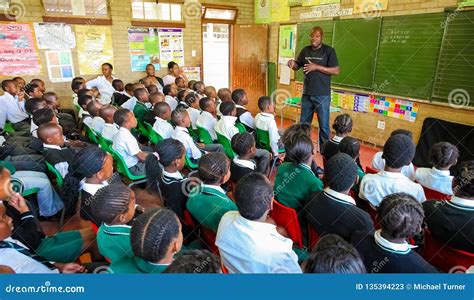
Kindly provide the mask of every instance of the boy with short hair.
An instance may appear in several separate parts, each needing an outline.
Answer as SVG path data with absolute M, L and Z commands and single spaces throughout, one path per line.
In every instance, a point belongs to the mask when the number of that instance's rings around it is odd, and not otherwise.
M 122 80 L 118 79 L 114 79 L 112 82 L 112 87 L 113 87 L 115 91 L 112 95 L 112 104 L 114 104 L 120 106 L 124 103 L 130 98 L 126 93 L 124 89 L 124 85 Z
M 69 135 L 73 132 L 78 131 L 75 116 L 73 111 L 70 111 L 70 113 L 62 112 L 61 108 L 61 104 L 57 94 L 54 92 L 47 92 L 43 94 L 42 100 L 43 98 L 49 107 L 53 109 L 58 118 L 59 123 L 64 131 L 65 135 Z
M 92 118 L 92 120 L 89 127 L 91 129 L 95 132 L 100 134 L 102 132 L 105 121 L 105 120 L 100 117 L 99 115 L 99 111 L 102 107 L 103 105 L 98 101 L 90 101 L 87 106 L 87 110 L 90 115 Z
M 175 79 L 175 83 L 178 89 L 186 89 L 186 84 L 184 78 L 180 77 L 178 77 Z
M 266 96 L 261 96 L 258 101 L 258 106 L 261 112 L 256 115 L 255 120 L 255 128 L 265 131 L 269 132 L 270 144 L 273 155 L 278 156 L 278 150 L 284 148 L 280 141 L 280 136 L 277 125 L 275 119 L 275 107 L 271 98 Z
M 238 122 L 244 125 L 248 132 L 252 132 L 255 128 L 255 123 L 254 119 L 252 115 L 245 107 L 249 101 L 245 90 L 241 89 L 235 89 L 231 95 L 232 99 L 236 105 L 236 115 Z
M 178 94 L 177 89 L 175 84 L 167 84 L 163 89 L 163 93 L 165 96 L 165 101 L 170 107 L 172 111 L 175 110 L 178 104 L 178 101 L 176 100 L 177 92 Z
M 110 105 L 103 105 L 99 111 L 99 116 L 106 122 L 103 124 L 103 128 L 101 134 L 104 139 L 111 141 L 115 133 L 119 131 L 119 127 L 118 125 L 114 123 L 114 115 L 117 110 L 113 105 L 109 104 Z
M 236 104 L 232 101 L 225 101 L 220 104 L 220 109 L 222 116 L 219 121 L 217 121 L 215 128 L 216 133 L 224 136 L 230 141 L 234 135 L 240 131 L 235 127 L 235 123 L 237 119 L 236 114 Z
M 213 141 L 216 141 L 217 139 L 215 128 L 217 122 L 216 109 L 216 105 L 215 101 L 207 97 L 204 97 L 199 100 L 199 105 L 201 109 L 201 113 L 196 121 L 196 125 L 203 128 L 207 130 L 211 137 Z
M 155 121 L 155 117 L 154 110 L 155 105 L 160 102 L 164 102 L 165 97 L 163 93 L 156 91 L 158 92 L 150 93 L 149 98 L 149 102 L 151 106 L 150 108 L 145 114 L 142 119 L 145 122 L 151 125 L 153 125 Z M 152 86 L 156 86 L 154 85 L 150 85 L 149 87 Z
M 153 111 L 155 116 L 155 122 L 153 123 L 153 127 L 154 131 L 160 135 L 164 139 L 170 138 L 173 134 L 174 130 L 172 126 L 169 122 L 171 119 L 171 110 L 167 102 L 158 102 L 155 106 Z
M 193 89 L 197 94 L 199 98 L 201 98 L 205 96 L 204 92 L 205 88 L 205 86 L 204 82 L 200 81 L 196 81 L 198 82 L 194 83 Z
M 6 121 L 10 121 L 13 127 L 18 135 L 29 135 L 30 131 L 30 122 L 29 117 L 24 108 L 24 92 L 19 90 L 16 82 L 12 80 L 2 80 L 2 88 L 4 92 L 4 95 L 0 96 L 0 107 L 3 109 L 0 109 L 0 128 L 4 128 Z
M 72 96 L 72 100 L 74 105 L 78 105 L 78 94 L 79 90 L 84 89 L 86 89 L 86 82 L 84 78 L 82 77 L 74 77 L 71 83 L 71 89 L 73 92 Z
M 30 84 L 34 84 L 38 86 L 39 87 L 39 91 L 43 94 L 46 92 L 45 85 L 44 81 L 38 78 L 37 78 L 30 80 Z
M 63 134 L 62 128 L 58 125 L 53 123 L 46 123 L 39 126 L 38 131 L 38 138 L 42 140 L 44 148 L 43 155 L 46 161 L 55 167 L 61 175 L 64 178 L 68 172 L 69 164 L 73 161 L 75 153 L 69 147 L 65 147 L 65 140 Z

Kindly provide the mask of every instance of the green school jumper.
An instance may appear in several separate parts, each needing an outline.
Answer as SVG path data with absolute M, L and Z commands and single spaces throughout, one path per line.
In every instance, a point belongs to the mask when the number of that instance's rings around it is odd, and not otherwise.
M 133 110 L 133 112 L 136 118 L 140 120 L 142 120 L 145 115 L 150 109 L 147 108 L 146 105 L 139 101 L 137 101 L 135 106 Z
M 130 234 L 131 226 L 125 225 L 108 225 L 104 223 L 100 227 L 97 234 L 97 242 L 99 251 L 103 256 L 107 258 L 113 263 L 117 262 L 126 258 L 133 258 L 133 252 L 131 246 L 130 238 Z
M 202 188 L 198 193 L 195 189 L 195 193 L 192 192 L 187 203 L 187 208 L 193 217 L 201 224 L 216 233 L 221 218 L 226 212 L 231 211 L 238 210 L 238 209 L 234 202 L 223 193 L 206 185 L 204 185 L 195 188 Z
M 139 257 L 134 257 L 130 258 L 126 258 L 110 266 L 113 273 L 123 274 L 140 273 L 161 273 L 170 265 L 161 264 L 157 264 L 146 261 Z

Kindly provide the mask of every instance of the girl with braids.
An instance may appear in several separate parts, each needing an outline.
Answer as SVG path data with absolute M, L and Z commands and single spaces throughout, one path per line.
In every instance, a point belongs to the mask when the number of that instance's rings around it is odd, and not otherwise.
M 72 163 L 68 166 L 68 172 L 64 180 L 64 183 L 60 193 L 65 204 L 66 214 L 71 215 L 75 214 L 79 197 L 81 197 L 80 215 L 83 220 L 93 220 L 90 205 L 90 198 L 101 188 L 107 185 L 113 174 L 113 160 L 112 156 L 100 148 L 95 146 L 91 146 L 80 150 L 75 156 Z
M 184 166 L 185 160 L 185 155 L 186 151 L 183 144 L 177 140 L 169 138 L 161 141 L 156 145 L 156 152 L 148 156 L 145 163 L 146 165 L 147 185 L 146 190 L 152 194 L 160 197 L 165 207 L 176 213 L 182 221 L 184 218 L 184 213 L 188 196 L 185 192 L 182 187 L 186 185 L 186 179 L 181 172 Z
M 378 208 L 378 218 L 381 228 L 368 236 L 366 232 L 356 232 L 352 237 L 351 241 L 358 251 L 362 258 L 367 269 L 367 273 L 437 273 L 436 269 L 423 259 L 419 254 L 411 249 L 415 247 L 406 242 L 408 238 L 420 232 L 423 223 L 424 213 L 422 206 L 413 196 L 405 193 L 397 193 L 385 196 Z
M 130 233 L 131 227 L 127 224 L 134 219 L 136 202 L 134 192 L 128 187 L 122 184 L 111 184 L 98 190 L 92 199 L 92 211 L 95 219 L 100 225 L 97 235 L 97 242 L 100 253 L 111 261 L 112 265 L 121 260 L 128 257 L 133 257 L 130 241 Z
M 343 114 L 337 116 L 333 123 L 332 127 L 335 131 L 335 135 L 331 139 L 326 141 L 321 147 L 321 153 L 324 158 L 328 160 L 334 155 L 338 153 L 339 149 L 338 150 L 339 144 L 342 140 L 344 138 L 350 134 L 352 130 L 353 124 L 352 119 L 349 114 Z
M 216 233 L 222 216 L 227 212 L 237 210 L 235 203 L 227 197 L 226 193 L 220 186 L 229 180 L 231 175 L 230 170 L 230 161 L 224 153 L 214 152 L 203 155 L 199 161 L 198 170 L 198 176 L 202 184 L 193 188 L 190 192 L 188 201 L 186 206 L 191 214 L 200 224 Z
M 357 195 L 359 192 L 359 186 L 361 181 L 365 175 L 365 173 L 362 168 L 360 164 L 359 158 L 360 156 L 360 144 L 359 140 L 352 137 L 347 136 L 340 142 L 339 147 L 339 152 L 347 154 L 353 158 L 357 165 L 357 173 L 358 177 L 356 183 L 352 188 L 356 193 Z
M 179 220 L 175 213 L 170 210 L 163 208 L 155 208 L 146 211 L 136 219 L 131 229 L 130 238 L 134 255 L 134 258 L 124 259 L 111 267 L 114 273 L 161 273 L 172 263 L 174 255 L 181 250 L 183 239 L 183 235 L 181 231 L 181 225 Z

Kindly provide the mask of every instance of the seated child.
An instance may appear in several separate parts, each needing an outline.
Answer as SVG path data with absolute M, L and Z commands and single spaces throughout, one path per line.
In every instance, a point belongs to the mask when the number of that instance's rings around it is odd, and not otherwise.
M 46 161 L 52 165 L 61 175 L 64 178 L 68 172 L 69 164 L 73 162 L 74 156 L 74 151 L 70 148 L 65 146 L 65 140 L 63 134 L 62 128 L 58 125 L 53 123 L 47 123 L 39 126 L 38 131 L 38 138 L 43 141 L 44 150 L 43 155 Z
M 273 155 L 278 156 L 278 150 L 284 148 L 280 141 L 280 136 L 277 125 L 275 119 L 275 108 L 273 102 L 269 97 L 263 96 L 258 99 L 258 106 L 261 111 L 255 118 L 255 128 L 269 132 L 270 144 Z
M 137 120 L 132 112 L 126 109 L 118 109 L 114 115 L 114 121 L 119 127 L 119 131 L 113 136 L 112 141 L 113 142 L 112 147 L 123 159 L 128 169 L 135 175 L 145 175 L 145 162 L 146 158 L 149 153 L 141 151 L 141 150 L 137 141 L 131 132 L 131 128 L 136 128 L 137 124 Z
M 474 177 L 471 175 L 474 174 L 474 160 L 461 163 L 456 170 L 453 182 L 453 187 L 454 195 L 450 201 L 427 201 L 422 204 L 426 215 L 425 222 L 433 237 L 442 243 L 459 250 L 466 251 L 470 253 L 474 253 Z
M 100 226 L 97 235 L 97 243 L 100 254 L 110 260 L 112 268 L 117 263 L 124 259 L 133 257 L 130 241 L 130 234 L 131 226 L 127 224 L 134 218 L 135 212 L 135 193 L 128 187 L 122 184 L 112 184 L 101 188 L 97 192 L 91 199 L 91 205 L 93 217 Z
M 26 81 L 21 77 L 14 77 L 12 80 L 16 82 L 19 90 L 23 90 L 25 85 L 26 85 Z
M 74 113 L 72 110 L 61 110 L 61 106 L 60 101 L 57 94 L 53 92 L 47 92 L 43 95 L 42 99 L 46 101 L 47 105 L 54 111 L 58 118 L 59 123 L 63 129 L 64 132 L 67 136 L 74 132 L 78 132 L 78 129 Z
M 352 117 L 348 114 L 341 114 L 336 117 L 332 126 L 335 131 L 335 135 L 331 139 L 326 141 L 321 147 L 321 154 L 327 162 L 331 157 L 339 152 L 339 144 L 342 140 L 344 138 L 350 134 L 352 130 L 353 124 Z
M 170 210 L 163 208 L 151 208 L 136 218 L 131 229 L 130 236 L 134 258 L 130 259 L 123 259 L 116 264 L 111 266 L 114 273 L 161 273 L 172 263 L 174 255 L 180 251 L 183 243 L 183 235 L 181 231 L 181 224 L 175 213 Z
M 19 131 L 23 133 L 21 134 L 27 136 L 30 131 L 30 122 L 28 114 L 23 110 L 21 108 L 21 101 L 23 101 L 24 96 L 24 92 L 19 90 L 15 81 L 7 79 L 2 81 L 2 87 L 4 94 L 0 98 L 0 105 L 3 107 L 0 111 L 0 128 L 4 128 L 6 121 L 10 121 L 12 125 L 16 132 Z
M 45 85 L 44 81 L 38 78 L 35 78 L 30 81 L 30 84 L 36 84 L 39 88 L 39 90 L 43 95 L 46 91 Z
M 156 104 L 160 102 L 164 102 L 164 98 L 165 98 L 164 94 L 160 92 L 153 92 L 155 93 L 150 93 L 149 98 L 149 102 L 151 106 L 150 108 L 145 114 L 142 119 L 145 122 L 151 125 L 153 125 L 155 121 L 155 117 L 154 108 Z M 152 86 L 156 86 L 154 85 L 149 85 Z
M 81 108 L 79 112 L 79 117 L 82 121 L 82 122 L 88 126 L 90 126 L 91 122 L 92 122 L 92 118 L 88 112 L 87 110 L 87 106 L 89 102 L 94 101 L 94 97 L 91 95 L 93 91 L 89 90 L 80 90 L 78 94 L 78 103 Z M 84 91 L 86 92 L 81 92 Z
M 249 132 L 252 132 L 255 128 L 255 124 L 254 119 L 252 115 L 245 107 L 249 101 L 245 90 L 241 89 L 235 89 L 231 95 L 232 99 L 236 105 L 236 112 L 237 122 L 242 123 Z
M 206 86 L 204 90 L 204 93 L 206 97 L 211 99 L 212 100 L 216 102 L 218 99 L 217 92 L 214 86 Z
M 194 91 L 193 88 L 194 84 L 198 81 L 194 80 L 189 80 L 187 86 L 187 90 L 188 88 L 189 92 L 193 92 Z
M 216 241 L 223 265 L 228 269 L 229 273 L 301 273 L 301 269 L 298 263 L 298 257 L 292 248 L 294 242 L 277 232 L 277 226 L 268 221 L 268 215 L 273 206 L 273 191 L 271 183 L 264 175 L 257 173 L 252 173 L 243 177 L 237 184 L 235 194 L 236 205 L 239 210 L 233 209 L 222 216 L 218 228 Z M 208 211 L 213 211 L 207 205 Z
M 95 132 L 100 134 L 103 130 L 103 127 L 105 123 L 104 119 L 100 117 L 99 112 L 103 105 L 98 101 L 92 101 L 87 104 L 87 110 L 92 119 L 92 120 L 88 126 L 89 128 Z
M 37 128 L 31 131 L 31 135 L 36 138 L 38 138 L 38 127 L 43 124 L 47 123 L 51 123 L 58 124 L 59 126 L 58 119 L 54 112 L 51 108 L 47 107 L 36 110 L 32 115 L 32 124 L 32 128 Z M 37 99 L 35 98 L 29 98 L 32 99 Z
M 413 246 L 407 242 L 408 238 L 420 232 L 423 223 L 424 213 L 421 204 L 413 197 L 405 193 L 395 193 L 384 197 L 377 211 L 377 218 L 380 223 L 381 229 L 377 230 L 374 234 L 369 235 L 365 232 L 358 232 L 354 234 L 351 243 L 355 246 L 362 258 L 366 267 L 368 273 L 437 273 L 436 269 L 423 259 L 416 251 L 412 251 Z
M 149 93 L 150 94 L 160 92 L 160 90 L 157 85 L 153 84 L 151 84 L 146 87 L 146 88 Z
M 221 102 L 220 109 L 222 116 L 216 124 L 215 128 L 215 132 L 225 137 L 230 141 L 235 134 L 239 133 L 238 129 L 234 126 L 237 119 L 236 114 L 236 106 L 234 102 L 230 101 Z
M 384 170 L 385 166 L 385 161 L 383 157 L 383 152 L 381 151 L 375 154 L 372 161 L 372 167 L 377 170 Z M 411 163 L 407 166 L 403 166 L 401 172 L 403 174 L 411 180 L 414 181 L 415 179 L 415 172 L 413 164 L 410 162 Z M 398 134 L 407 135 L 410 139 L 414 138 L 412 136 L 412 132 L 402 129 L 397 129 L 391 132 L 391 136 Z
M 217 121 L 216 109 L 216 105 L 212 98 L 204 97 L 199 100 L 199 104 L 201 112 L 199 116 L 196 121 L 196 125 L 203 128 L 207 130 L 211 137 L 213 141 L 216 141 L 217 139 L 215 128 Z
M 189 115 L 191 121 L 192 127 L 195 131 L 197 129 L 196 124 L 197 120 L 200 115 L 201 111 L 199 108 L 199 101 L 198 97 L 194 94 L 188 94 L 185 98 L 186 105 L 188 106 L 186 109 Z
M 177 95 L 178 106 L 177 107 L 183 108 L 185 109 L 189 107 L 185 100 L 188 95 L 191 94 L 195 94 L 194 92 L 190 92 L 186 89 L 187 90 L 180 90 Z
M 322 192 L 318 192 L 314 194 L 306 209 L 307 215 L 307 221 L 314 230 L 321 236 L 328 234 L 336 234 L 349 242 L 355 231 L 361 231 L 368 234 L 374 231 L 373 223 L 368 213 L 356 206 L 356 202 L 349 194 L 349 193 L 357 178 L 357 167 L 352 157 L 344 153 L 338 153 L 329 159 L 324 170 L 325 174 L 325 178 L 328 183 L 328 187 Z
M 357 165 L 357 173 L 358 177 L 356 182 L 352 189 L 356 192 L 358 196 L 360 183 L 363 178 L 365 175 L 365 173 L 362 168 L 359 162 L 360 152 L 360 144 L 359 140 L 349 136 L 346 136 L 339 144 L 339 152 L 347 154 L 353 158 Z
M 110 105 L 104 105 L 99 111 L 99 115 L 105 122 L 103 125 L 102 132 L 99 133 L 107 140 L 112 141 L 112 139 L 115 133 L 119 131 L 119 127 L 118 125 L 114 123 L 114 115 L 117 110 L 114 106 L 109 104 Z
M 71 88 L 73 92 L 72 97 L 72 101 L 74 105 L 78 105 L 78 94 L 79 90 L 84 89 L 86 89 L 86 82 L 84 78 L 82 77 L 75 77 L 71 82 Z
M 391 136 L 386 142 L 383 149 L 384 170 L 379 171 L 377 174 L 366 174 L 362 180 L 360 186 L 359 197 L 369 202 L 374 208 L 378 206 L 384 197 L 394 193 L 405 192 L 413 196 L 417 201 L 422 202 L 426 200 L 422 186 L 412 181 L 402 173 L 402 167 L 410 165 L 415 153 L 415 146 L 409 136 L 402 134 L 397 134 Z
M 174 131 L 173 127 L 170 123 L 171 117 L 171 109 L 167 102 L 159 102 L 154 106 L 155 121 L 153 125 L 153 129 L 164 139 L 170 138 L 173 135 Z
M 202 181 L 202 185 L 196 187 L 190 192 L 188 201 L 186 206 L 190 213 L 200 224 L 206 228 L 216 232 L 222 216 L 228 211 L 237 210 L 235 203 L 227 197 L 226 192 L 220 187 L 230 179 L 230 162 L 226 155 L 222 153 L 209 153 L 202 156 L 199 161 L 198 172 L 198 178 Z
M 137 100 L 133 109 L 131 109 L 137 119 L 142 120 L 145 115 L 149 112 L 151 107 L 151 103 L 149 101 L 149 94 L 147 90 L 142 88 L 141 88 L 134 90 L 134 95 Z
M 126 94 L 123 81 L 119 79 L 114 79 L 112 82 L 112 87 L 113 87 L 115 91 L 112 95 L 111 99 L 112 103 L 111 104 L 115 105 L 120 106 L 128 100 L 130 99 L 129 95 Z
M 217 93 L 218 97 L 215 101 L 216 101 L 216 106 L 217 114 L 220 118 L 221 114 L 220 109 L 220 105 L 222 102 L 229 101 L 233 101 L 231 95 L 231 90 L 227 88 L 220 88 Z
M 190 250 L 181 252 L 179 256 L 162 272 L 165 273 L 173 273 L 182 274 L 186 273 L 193 274 L 199 274 L 222 273 L 221 266 L 220 258 L 207 250 Z M 202 262 L 207 262 L 201 264 L 197 268 L 196 263 L 197 261 Z
M 205 86 L 204 82 L 200 81 L 196 81 L 193 86 L 193 90 L 195 91 L 199 98 L 205 97 L 204 91 L 206 86 Z
M 417 168 L 415 173 L 416 181 L 426 188 L 437 191 L 446 195 L 452 195 L 453 191 L 452 184 L 453 176 L 451 176 L 449 171 L 452 166 L 457 164 L 457 160 L 459 156 L 459 152 L 456 146 L 446 142 L 440 142 L 433 145 L 430 151 L 430 161 L 433 166 L 432 168 Z
M 175 80 L 175 83 L 178 89 L 185 89 L 187 88 L 186 83 L 184 79 L 185 78 L 179 77 L 178 76 Z
M 34 113 L 35 112 L 40 109 L 47 108 L 47 104 L 45 103 L 47 102 L 42 99 L 38 98 L 30 98 L 26 100 L 25 101 L 25 111 L 32 117 Z M 33 118 L 31 118 L 30 125 L 30 132 L 33 136 L 37 137 L 36 133 L 38 126 L 34 123 Z
M 134 84 L 130 83 L 126 83 L 128 84 L 125 84 L 125 88 L 124 95 L 130 98 L 133 96 L 133 92 L 135 88 L 134 89 Z
M 206 145 L 199 143 L 195 143 L 189 133 L 188 129 L 191 125 L 191 123 L 188 112 L 185 110 L 174 110 L 171 117 L 173 122 L 176 126 L 173 133 L 172 138 L 176 139 L 182 142 L 185 146 L 188 157 L 194 160 L 199 160 L 204 152 L 208 151 L 211 152 L 219 152 L 224 153 L 224 149 L 222 145 L 216 144 L 210 144 Z
M 321 238 L 307 260 L 303 264 L 303 269 L 305 273 L 318 273 L 347 274 L 362 274 L 366 273 L 366 268 L 357 250 L 350 244 L 338 235 L 332 234 L 327 234 Z
M 163 93 L 165 96 L 165 102 L 168 103 L 172 111 L 175 110 L 178 104 L 178 101 L 176 100 L 177 92 L 178 94 L 177 89 L 175 84 L 167 84 L 163 89 Z
M 29 83 L 25 85 L 24 90 L 26 94 L 30 98 L 42 98 L 43 94 L 43 93 L 38 85 L 34 83 Z
M 244 176 L 250 173 L 257 172 L 261 173 L 265 175 L 268 173 L 268 163 L 266 167 L 259 164 L 255 161 L 256 151 L 257 151 L 256 146 L 255 140 L 252 134 L 246 132 L 244 133 L 238 133 L 232 137 L 231 144 L 233 150 L 236 154 L 231 163 L 231 181 L 237 183 Z

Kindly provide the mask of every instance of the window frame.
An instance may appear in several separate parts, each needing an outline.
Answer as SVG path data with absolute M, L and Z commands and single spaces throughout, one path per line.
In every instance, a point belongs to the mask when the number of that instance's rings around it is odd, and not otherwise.
M 236 24 L 236 23 L 238 16 L 239 11 L 237 7 L 233 6 L 224 5 L 210 4 L 202 4 L 203 8 L 203 12 L 201 18 L 202 23 L 211 23 L 232 24 Z M 206 17 L 205 18 L 207 9 L 212 9 L 231 10 L 235 11 L 234 19 L 232 20 L 225 19 L 207 18 Z
M 70 14 L 50 14 L 46 11 L 45 6 L 43 0 L 41 0 L 41 4 L 43 8 L 43 22 L 62 23 L 78 25 L 112 25 L 112 21 L 110 11 L 110 6 L 111 0 L 106 0 L 107 11 L 107 15 L 105 16 L 92 15 L 78 16 Z
M 169 0 L 157 1 L 147 1 L 141 0 L 142 3 L 147 2 L 158 4 L 160 3 L 165 4 L 179 4 L 181 7 L 181 21 L 166 20 L 138 18 L 133 18 L 133 5 L 134 1 L 131 0 L 131 6 L 132 12 L 131 24 L 132 26 L 149 27 L 157 27 L 180 28 L 185 28 L 185 21 L 183 13 L 184 0 Z

